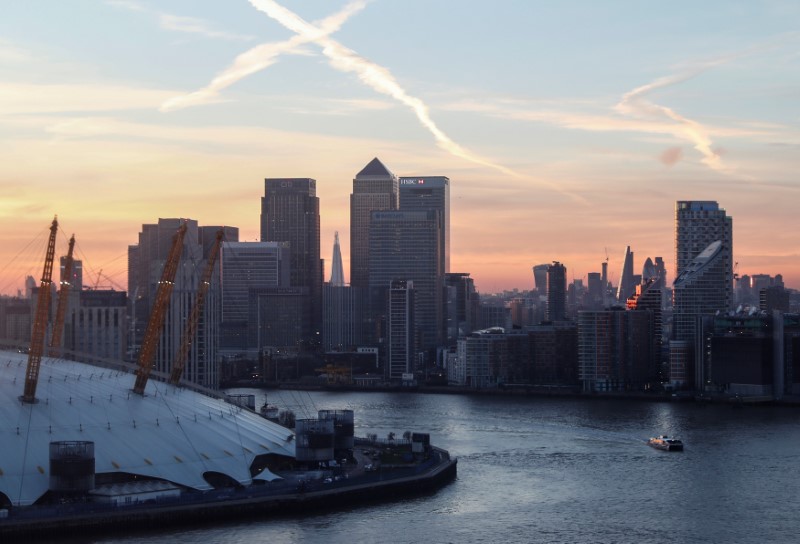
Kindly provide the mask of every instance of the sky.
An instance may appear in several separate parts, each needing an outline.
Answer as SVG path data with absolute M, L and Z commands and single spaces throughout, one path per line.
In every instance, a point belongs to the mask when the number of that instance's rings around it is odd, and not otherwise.
M 716 200 L 733 219 L 734 256 L 738 274 L 782 274 L 788 287 L 800 288 L 800 5 L 795 1 L 642 1 L 430 0 L 30 0 L 2 3 L 0 37 L 0 294 L 17 294 L 27 275 L 41 278 L 49 224 L 56 214 L 61 225 L 56 254 L 65 254 L 69 235 L 76 236 L 76 257 L 84 262 L 84 284 L 126 289 L 128 245 L 137 243 L 141 226 L 165 217 L 189 217 L 204 225 L 236 226 L 243 241 L 258 240 L 264 177 L 308 177 L 316 179 L 321 211 L 321 250 L 329 279 L 334 233 L 339 231 L 345 274 L 349 278 L 349 199 L 354 175 L 376 156 L 398 176 L 445 175 L 451 179 L 451 272 L 469 272 L 482 293 L 533 287 L 532 265 L 560 261 L 566 265 L 569 279 L 584 279 L 608 258 L 610 279 L 618 282 L 626 246 L 632 246 L 637 273 L 647 257 L 663 256 L 671 282 L 674 277 L 674 209 L 676 200 Z

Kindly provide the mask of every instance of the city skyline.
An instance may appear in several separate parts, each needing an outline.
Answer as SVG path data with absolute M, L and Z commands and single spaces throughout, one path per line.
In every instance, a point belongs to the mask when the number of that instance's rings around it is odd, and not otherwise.
M 4 206 L 0 208 L 1 294 L 15 294 L 29 274 L 38 280 L 42 260 L 31 244 L 57 214 L 65 230 L 57 251 L 74 231 L 86 283 L 126 285 L 126 248 L 135 242 L 140 226 L 160 218 L 188 217 L 202 224 L 238 226 L 242 242 L 259 240 L 259 208 L 264 178 L 309 178 L 317 180 L 325 277 L 329 278 L 334 232 L 339 231 L 346 281 L 350 281 L 349 200 L 354 176 L 375 156 L 398 177 L 447 176 L 451 181 L 451 272 L 469 272 L 480 292 L 533 288 L 532 266 L 557 260 L 567 267 L 568 280 L 585 278 L 610 256 L 609 281 L 619 282 L 626 246 L 637 255 L 636 274 L 645 258 L 663 256 L 670 284 L 675 277 L 674 206 L 678 200 L 714 200 L 734 218 L 733 255 L 739 274 L 782 274 L 788 287 L 800 287 L 796 172 L 800 165 L 799 34 L 795 29 L 800 7 L 791 2 L 677 2 L 668 10 L 625 1 L 599 5 L 575 2 L 554 6 L 512 1 L 490 7 L 481 3 L 240 1 L 224 4 L 111 0 L 77 7 L 55 1 L 7 5 L 0 43 L 0 159 L 3 165 Z

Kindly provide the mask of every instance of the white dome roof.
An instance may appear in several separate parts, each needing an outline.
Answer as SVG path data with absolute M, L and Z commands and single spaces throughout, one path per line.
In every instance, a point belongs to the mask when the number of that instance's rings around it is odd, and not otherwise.
M 56 441 L 94 441 L 96 473 L 120 472 L 150 476 L 199 490 L 212 489 L 202 475 L 209 471 L 223 473 L 244 485 L 251 484 L 250 466 L 256 456 L 270 453 L 295 457 L 294 433 L 247 410 L 192 390 L 150 380 L 143 397 L 133 393 L 135 374 L 65 360 L 43 358 L 41 366 L 35 404 L 24 404 L 20 401 L 25 381 L 28 355 L 0 350 L 0 492 L 6 495 L 14 505 L 32 505 L 49 487 L 49 443 Z M 276 477 L 265 470 L 257 478 L 270 480 Z

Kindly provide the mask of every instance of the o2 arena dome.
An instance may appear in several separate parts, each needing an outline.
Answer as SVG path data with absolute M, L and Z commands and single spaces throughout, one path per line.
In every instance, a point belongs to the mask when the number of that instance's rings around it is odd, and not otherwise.
M 132 392 L 136 375 L 126 370 L 116 370 L 60 359 L 42 358 L 35 403 L 23 403 L 20 399 L 26 379 L 27 354 L 0 350 L 0 505 L 27 506 L 41 500 L 51 488 L 51 443 L 93 443 L 95 473 L 98 481 L 117 482 L 144 481 L 167 482 L 177 487 L 202 491 L 233 484 L 250 485 L 256 480 L 270 481 L 279 478 L 264 467 L 270 456 L 294 459 L 295 445 L 293 432 L 248 410 L 190 389 L 150 380 L 142 396 Z

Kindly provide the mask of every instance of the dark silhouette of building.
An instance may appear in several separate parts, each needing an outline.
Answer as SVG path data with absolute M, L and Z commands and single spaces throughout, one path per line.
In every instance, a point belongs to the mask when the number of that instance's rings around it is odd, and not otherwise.
M 321 340 L 323 263 L 320 257 L 320 227 L 319 200 L 316 194 L 316 181 L 309 178 L 267 178 L 265 182 L 265 195 L 262 199 L 261 226 L 261 242 L 288 242 L 290 254 L 290 287 L 307 290 L 307 309 L 302 312 L 309 321 L 302 324 L 302 340 L 308 346 L 318 345 Z
M 567 288 L 566 267 L 555 260 L 548 268 L 547 275 L 547 306 L 546 319 L 549 321 L 560 321 L 566 319 L 566 292 Z

